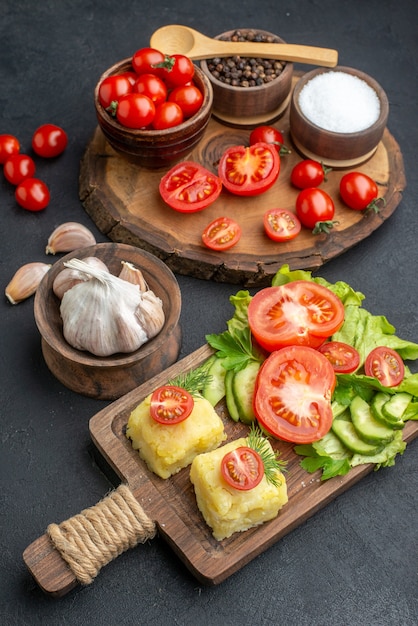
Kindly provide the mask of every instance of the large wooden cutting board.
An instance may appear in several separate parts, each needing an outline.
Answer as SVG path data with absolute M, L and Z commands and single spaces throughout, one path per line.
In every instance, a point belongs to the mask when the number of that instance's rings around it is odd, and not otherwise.
M 128 163 L 112 149 L 98 126 L 87 147 L 81 165 L 79 194 L 85 209 L 100 230 L 112 240 L 138 246 L 161 258 L 174 272 L 200 278 L 249 286 L 263 286 L 271 283 L 272 277 L 285 262 L 293 269 L 316 269 L 367 237 L 389 218 L 399 204 L 406 183 L 401 152 L 396 141 L 387 128 L 375 154 L 366 162 L 353 168 L 366 173 L 378 183 L 379 195 L 386 199 L 378 215 L 372 212 L 365 214 L 345 208 L 339 197 L 339 182 L 346 169 L 334 169 L 322 186 L 333 198 L 336 208 L 335 219 L 340 223 L 328 234 L 314 235 L 306 228 L 294 240 L 284 243 L 273 242 L 264 234 L 262 216 L 268 208 L 279 207 L 294 210 L 298 191 L 290 185 L 290 174 L 293 167 L 302 158 L 292 144 L 289 131 L 289 115 L 287 111 L 274 125 L 283 132 L 286 145 L 292 149 L 292 153 L 282 157 L 279 179 L 272 188 L 260 196 L 249 198 L 237 197 L 224 190 L 215 203 L 201 212 L 185 215 L 169 208 L 160 198 L 158 184 L 165 170 L 152 171 Z M 250 130 L 227 126 L 212 118 L 201 142 L 189 157 L 214 172 L 222 153 L 228 146 L 241 144 L 248 145 Z M 230 250 L 221 253 L 208 250 L 201 242 L 201 233 L 207 224 L 221 215 L 232 217 L 240 223 L 243 232 L 240 242 Z
M 189 479 L 189 467 L 165 481 L 149 471 L 125 435 L 125 429 L 130 412 L 154 389 L 180 373 L 198 367 L 213 351 L 206 345 L 199 349 L 93 416 L 90 421 L 90 433 L 94 443 L 107 462 L 129 488 L 148 516 L 156 523 L 160 537 L 168 543 L 181 560 L 201 583 L 211 585 L 220 583 L 268 548 L 374 469 L 372 465 L 365 465 L 354 468 L 345 476 L 321 482 L 319 473 L 309 474 L 300 468 L 300 457 L 293 452 L 292 445 L 277 441 L 272 441 L 273 446 L 281 452 L 282 458 L 288 462 L 286 477 L 289 500 L 276 519 L 242 533 L 236 533 L 231 537 L 220 542 L 215 540 L 197 508 L 193 488 Z M 55 595 L 63 595 L 77 584 L 75 577 L 51 544 L 47 536 L 43 535 L 25 550 L 24 559 L 30 571 L 43 589 Z M 217 410 L 225 424 L 229 441 L 248 434 L 248 427 L 229 418 L 224 404 L 218 403 Z M 409 422 L 404 429 L 404 439 L 409 442 L 418 436 L 418 422 Z

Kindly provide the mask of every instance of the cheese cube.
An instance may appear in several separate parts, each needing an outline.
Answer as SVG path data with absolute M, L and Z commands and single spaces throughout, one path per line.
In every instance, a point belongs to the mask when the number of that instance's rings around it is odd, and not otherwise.
M 227 438 L 222 420 L 208 401 L 202 397 L 194 397 L 194 406 L 192 412 L 187 419 L 176 424 L 169 425 L 157 423 L 150 415 L 150 394 L 131 413 L 128 421 L 126 434 L 132 441 L 133 448 L 138 450 L 140 456 L 146 463 L 149 469 L 159 476 L 164 479 L 168 478 L 190 464 L 197 454 L 213 450 Z
M 247 491 L 240 491 L 228 485 L 221 475 L 221 462 L 224 455 L 230 451 L 239 447 L 248 445 L 247 438 L 241 438 L 225 445 L 213 451 L 197 456 L 192 463 L 190 473 L 190 478 L 193 483 L 198 507 L 206 522 L 211 528 L 215 539 L 220 540 L 230 537 L 233 533 L 246 530 L 276 517 L 279 511 L 288 501 L 286 481 L 282 473 L 277 471 L 280 486 L 275 486 L 266 480 L 265 474 L 257 486 Z

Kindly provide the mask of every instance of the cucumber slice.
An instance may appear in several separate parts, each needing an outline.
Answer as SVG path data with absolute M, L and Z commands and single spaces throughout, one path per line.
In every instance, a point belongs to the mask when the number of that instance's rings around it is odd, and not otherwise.
M 384 445 L 394 439 L 394 429 L 385 425 L 374 418 L 368 403 L 359 396 L 355 396 L 350 405 L 350 412 L 353 425 L 359 437 L 368 444 Z
M 209 401 L 214 407 L 225 395 L 225 377 L 226 371 L 223 365 L 223 360 L 215 355 L 212 355 L 206 363 L 207 369 L 207 373 L 210 375 L 207 383 L 202 390 L 203 397 Z
M 388 403 L 391 398 L 390 394 L 383 392 L 378 391 L 375 395 L 370 406 L 372 414 L 379 422 L 391 428 L 396 429 L 402 429 L 404 426 L 404 422 L 400 419 L 394 418 L 388 415 L 383 411 L 383 407 Z
M 402 420 L 404 414 L 412 398 L 411 394 L 404 392 L 398 392 L 391 396 L 389 400 L 383 405 L 382 410 L 383 414 L 390 420 L 397 421 Z
M 234 421 L 239 422 L 240 416 L 235 400 L 233 390 L 233 379 L 235 374 L 233 370 L 227 370 L 225 376 L 225 393 L 226 405 L 230 416 Z
M 337 437 L 338 437 L 345 447 L 355 453 L 370 456 L 378 453 L 382 449 L 383 445 L 373 444 L 369 444 L 367 443 L 359 437 L 355 429 L 351 420 L 341 419 L 343 418 L 338 418 L 333 421 L 332 430 Z
M 239 419 L 244 423 L 252 423 L 255 419 L 255 415 L 253 409 L 253 401 L 255 382 L 261 363 L 256 361 L 250 361 L 248 365 L 243 369 L 235 373 L 235 374 L 232 380 L 232 389 L 236 406 L 239 414 Z

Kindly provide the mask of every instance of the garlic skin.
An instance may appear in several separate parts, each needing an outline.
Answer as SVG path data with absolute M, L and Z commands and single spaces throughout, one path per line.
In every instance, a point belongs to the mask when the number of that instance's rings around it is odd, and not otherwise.
M 65 292 L 80 282 L 89 280 L 89 277 L 84 273 L 77 270 L 66 267 L 58 273 L 53 282 L 52 288 L 55 295 L 61 300 Z M 84 258 L 84 262 L 93 267 L 109 272 L 109 269 L 103 261 L 97 257 L 92 256 Z
M 155 324 L 150 324 L 151 312 L 145 313 L 141 316 L 138 312 L 150 305 L 147 299 L 144 308 L 144 296 L 138 286 L 100 269 L 94 268 L 79 259 L 72 259 L 63 264 L 68 268 L 82 272 L 88 276 L 88 280 L 80 282 L 64 293 L 61 303 L 60 311 L 63 322 L 63 334 L 67 342 L 76 349 L 90 352 L 96 356 L 104 357 L 119 353 L 126 353 L 135 351 L 149 339 L 155 331 Z M 159 303 L 155 303 L 155 317 L 158 317 Z
M 57 227 L 51 234 L 48 239 L 47 245 L 45 250 L 46 254 L 50 254 L 54 255 L 58 252 L 70 252 L 77 249 L 97 244 L 96 243 L 96 239 L 90 230 L 82 224 L 75 222 L 66 222 Z
M 35 293 L 41 281 L 52 265 L 40 262 L 32 262 L 22 266 L 18 269 L 5 289 L 5 294 L 10 303 L 14 305 L 28 298 Z
M 119 274 L 119 278 L 138 285 L 141 291 L 144 292 L 148 290 L 148 286 L 140 269 L 135 267 L 133 264 L 127 261 L 121 261 L 122 265 L 122 268 Z

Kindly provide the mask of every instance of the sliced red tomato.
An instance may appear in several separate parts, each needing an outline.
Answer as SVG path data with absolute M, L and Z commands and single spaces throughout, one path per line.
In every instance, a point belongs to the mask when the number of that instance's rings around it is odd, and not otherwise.
M 301 229 L 301 223 L 295 214 L 290 211 L 283 209 L 275 208 L 265 212 L 263 220 L 265 231 L 268 237 L 274 241 L 281 242 L 288 241 L 296 237 L 299 233 Z
M 255 294 L 248 306 L 248 319 L 250 328 L 255 338 L 262 347 L 271 352 L 285 346 L 296 345 L 304 345 L 317 348 L 329 337 L 340 328 L 344 320 L 344 307 L 340 299 L 329 289 L 312 281 L 299 280 L 279 286 L 266 287 Z
M 156 421 L 165 425 L 171 425 L 179 423 L 187 419 L 193 410 L 194 404 L 193 398 L 189 392 L 183 388 L 172 385 L 164 385 L 153 392 L 151 396 L 150 413 L 151 417 Z
M 249 447 L 245 446 L 241 446 L 227 453 L 223 458 L 221 462 L 221 472 L 222 476 L 229 486 L 239 490 L 250 490 L 257 486 L 261 481 L 264 475 L 264 466 L 261 457 L 256 451 Z
M 260 194 L 268 190 L 278 178 L 280 170 L 280 157 L 274 145 L 265 143 L 256 143 L 248 147 L 242 146 L 233 146 L 227 149 L 221 157 L 218 169 L 218 173 L 224 185 L 231 193 L 242 196 L 252 196 Z
M 330 429 L 333 417 L 331 406 L 331 399 L 336 383 L 335 373 L 328 359 L 316 350 L 305 346 L 291 346 L 273 352 L 262 365 L 258 375 L 254 400 L 254 409 L 257 420 L 262 428 L 276 438 L 295 443 L 309 443 L 321 439 Z
M 350 373 L 355 371 L 359 367 L 360 361 L 360 356 L 357 350 L 352 346 L 343 342 L 333 341 L 325 343 L 317 349 L 330 361 L 336 373 Z
M 226 217 L 219 217 L 210 223 L 204 230 L 202 234 L 202 240 L 205 245 L 212 250 L 219 251 L 227 250 L 234 246 L 240 239 L 242 231 L 238 223 L 230 218 Z
M 163 200 L 172 208 L 180 212 L 187 213 L 197 212 L 205 208 L 214 202 L 220 194 L 222 189 L 222 183 L 220 178 L 196 162 L 190 161 L 184 161 L 172 167 L 162 178 L 159 185 L 160 194 Z
M 364 369 L 366 375 L 376 378 L 384 387 L 391 387 L 399 385 L 403 381 L 405 370 L 403 360 L 399 354 L 391 348 L 383 346 L 378 346 L 369 353 L 365 361 Z

